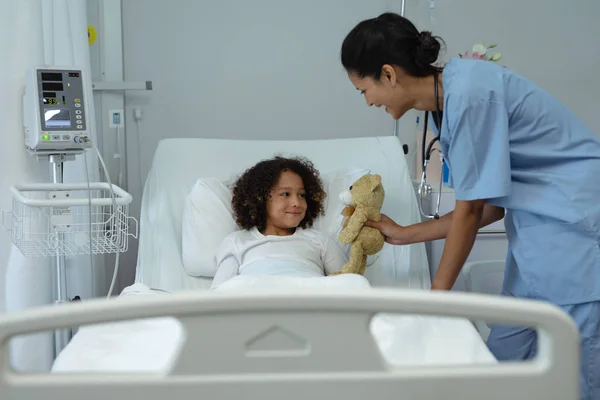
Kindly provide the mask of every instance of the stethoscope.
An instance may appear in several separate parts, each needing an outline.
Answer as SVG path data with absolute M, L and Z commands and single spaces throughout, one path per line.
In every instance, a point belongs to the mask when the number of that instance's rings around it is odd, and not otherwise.
M 435 114 L 433 112 L 434 122 L 438 131 L 438 136 L 432 139 L 426 148 L 425 146 L 427 131 L 429 113 L 427 110 L 425 114 L 423 131 L 422 152 L 422 160 L 423 160 L 421 181 L 418 188 L 419 200 L 419 208 L 421 213 L 425 218 L 432 219 L 439 219 L 440 200 L 441 200 L 443 168 L 444 163 L 443 156 L 441 149 L 433 149 L 434 144 L 440 140 L 442 124 L 442 117 L 443 115 L 440 109 L 438 93 L 438 76 L 436 72 L 434 76 L 435 103 L 436 107 Z M 426 177 L 426 170 L 430 160 L 433 150 L 439 151 L 440 155 L 440 174 L 439 187 L 436 205 L 435 214 L 428 214 L 424 212 L 422 204 L 423 199 L 429 197 L 432 191 L 431 185 L 427 184 Z

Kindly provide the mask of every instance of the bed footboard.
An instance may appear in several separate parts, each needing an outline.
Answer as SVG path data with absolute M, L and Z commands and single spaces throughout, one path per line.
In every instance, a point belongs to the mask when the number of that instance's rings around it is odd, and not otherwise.
M 189 293 L 140 299 L 95 300 L 29 310 L 0 316 L 0 399 L 7 400 L 47 398 L 59 400 L 103 399 L 122 400 L 137 397 L 147 399 L 233 399 L 241 396 L 248 399 L 301 399 L 322 398 L 359 399 L 372 398 L 491 400 L 543 399 L 578 400 L 579 354 L 579 335 L 576 327 L 569 317 L 558 308 L 545 303 L 464 293 L 409 291 L 375 289 L 358 293 L 263 293 L 259 294 Z M 13 336 L 95 323 L 166 316 L 178 317 L 185 331 L 185 337 L 168 375 L 142 374 L 18 374 L 9 367 L 8 339 Z M 370 331 L 370 320 L 379 312 L 458 317 L 536 327 L 539 333 L 538 358 L 530 362 L 464 366 L 391 368 L 384 362 Z

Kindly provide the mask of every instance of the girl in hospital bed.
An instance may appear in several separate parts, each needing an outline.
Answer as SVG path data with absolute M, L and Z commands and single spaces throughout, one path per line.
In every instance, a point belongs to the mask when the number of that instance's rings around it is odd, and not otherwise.
M 238 275 L 279 275 L 303 277 L 321 277 L 339 271 L 346 261 L 344 253 L 337 243 L 328 235 L 312 228 L 314 220 L 319 216 L 324 214 L 324 200 L 326 195 L 318 172 L 310 161 L 302 158 L 290 158 L 276 157 L 272 159 L 262 161 L 247 170 L 234 185 L 232 202 L 233 210 L 237 224 L 243 229 L 233 233 L 224 239 L 217 251 L 217 269 L 211 288 L 211 290 Z

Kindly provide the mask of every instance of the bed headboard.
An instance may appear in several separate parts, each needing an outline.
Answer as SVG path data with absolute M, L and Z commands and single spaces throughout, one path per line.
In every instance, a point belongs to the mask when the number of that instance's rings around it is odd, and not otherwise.
M 194 183 L 201 177 L 212 177 L 231 182 L 247 168 L 259 160 L 271 157 L 276 154 L 299 155 L 309 158 L 322 173 L 348 167 L 363 167 L 381 175 L 386 192 L 383 212 L 401 224 L 406 225 L 421 221 L 417 203 L 401 143 L 396 136 L 296 141 L 197 139 L 165 139 L 158 144 L 145 185 L 142 199 L 140 221 L 140 234 L 136 280 L 151 287 L 172 291 L 186 289 L 207 288 L 211 279 L 191 277 L 184 271 L 181 255 L 182 232 L 181 221 L 185 200 Z M 430 283 L 428 263 L 424 245 L 392 246 L 386 244 L 380 255 L 380 263 L 386 264 L 386 268 L 369 268 L 366 275 L 374 286 L 398 286 L 416 288 L 428 288 Z

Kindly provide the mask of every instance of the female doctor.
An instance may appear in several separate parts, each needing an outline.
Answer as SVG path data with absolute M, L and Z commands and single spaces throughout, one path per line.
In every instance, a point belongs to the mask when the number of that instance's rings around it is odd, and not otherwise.
M 365 98 L 369 106 L 383 107 L 396 120 L 411 109 L 430 111 L 450 175 L 450 186 L 454 188 L 456 201 L 454 211 L 437 219 L 409 226 L 400 226 L 386 216 L 380 222 L 368 224 L 380 230 L 391 244 L 409 244 L 445 238 L 445 246 L 438 270 L 432 282 L 432 289 L 450 290 L 472 248 L 478 229 L 504 217 L 509 244 L 503 288 L 503 295 L 547 301 L 560 307 L 569 314 L 578 326 L 581 334 L 581 399 L 600 400 L 600 140 L 557 100 L 528 80 L 492 62 L 480 60 L 452 59 L 442 68 L 434 67 L 441 45 L 429 32 L 419 32 L 410 21 L 396 14 L 386 13 L 378 17 L 360 22 L 345 38 L 341 51 L 341 60 L 351 82 Z M 488 340 L 489 348 L 499 360 L 529 359 L 536 354 L 536 332 L 525 328 L 494 326 Z

